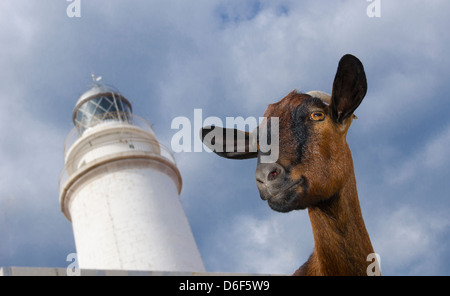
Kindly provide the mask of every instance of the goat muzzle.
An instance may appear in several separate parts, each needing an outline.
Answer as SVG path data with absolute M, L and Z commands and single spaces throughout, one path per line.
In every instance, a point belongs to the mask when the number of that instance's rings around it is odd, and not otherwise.
M 276 163 L 259 163 L 256 169 L 255 176 L 256 182 L 262 199 L 267 200 L 271 197 L 277 195 L 280 191 L 284 189 L 285 178 L 286 172 L 284 168 L 280 165 Z

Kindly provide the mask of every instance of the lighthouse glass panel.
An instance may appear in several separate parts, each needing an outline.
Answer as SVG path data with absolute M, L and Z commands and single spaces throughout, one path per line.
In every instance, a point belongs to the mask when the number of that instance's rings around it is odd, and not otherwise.
M 120 96 L 116 94 L 109 93 L 107 94 L 103 94 L 93 98 L 83 104 L 77 111 L 75 119 L 76 119 L 76 125 L 80 134 L 82 134 L 87 128 L 92 127 L 100 123 L 113 120 L 116 121 L 121 121 L 131 123 L 131 109 L 127 101 L 122 100 Z

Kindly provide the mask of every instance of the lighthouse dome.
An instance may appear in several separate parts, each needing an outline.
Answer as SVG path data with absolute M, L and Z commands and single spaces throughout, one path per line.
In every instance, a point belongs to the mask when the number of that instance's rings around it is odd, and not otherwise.
M 73 121 L 79 133 L 82 134 L 87 129 L 106 121 L 122 121 L 131 123 L 132 113 L 132 107 L 129 101 L 118 92 L 114 87 L 96 83 L 88 90 L 81 95 L 76 104 L 73 114 Z

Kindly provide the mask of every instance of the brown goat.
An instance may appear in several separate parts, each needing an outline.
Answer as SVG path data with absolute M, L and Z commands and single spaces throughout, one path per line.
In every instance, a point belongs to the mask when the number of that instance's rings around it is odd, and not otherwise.
M 204 143 L 220 156 L 233 159 L 258 158 L 255 176 L 261 198 L 268 201 L 269 206 L 276 211 L 283 212 L 308 208 L 315 242 L 314 251 L 308 260 L 293 275 L 367 275 L 368 266 L 367 257 L 374 251 L 361 214 L 351 153 L 346 140 L 346 135 L 354 117 L 353 113 L 365 96 L 367 89 L 366 77 L 362 63 L 353 55 L 345 55 L 339 63 L 332 89 L 332 96 L 327 98 L 319 92 L 303 93 L 293 91 L 279 102 L 269 105 L 264 115 L 266 119 L 265 125 L 260 125 L 259 129 L 264 128 L 270 141 L 274 136 L 279 136 L 278 159 L 270 163 L 260 162 L 264 153 L 259 149 L 252 149 L 252 138 L 255 134 L 231 129 L 224 129 L 217 127 L 206 127 L 202 129 L 201 136 Z M 273 118 L 278 118 L 278 134 L 272 126 Z M 222 137 L 231 131 L 234 136 L 234 142 L 229 144 L 231 138 Z M 206 136 L 214 130 L 215 137 Z

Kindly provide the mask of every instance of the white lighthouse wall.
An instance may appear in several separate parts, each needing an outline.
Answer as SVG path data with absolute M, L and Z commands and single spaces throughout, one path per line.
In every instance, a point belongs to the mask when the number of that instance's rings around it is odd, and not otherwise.
M 141 160 L 122 160 L 95 169 L 83 176 L 78 180 L 69 202 L 69 209 L 73 226 L 78 258 L 79 267 L 83 269 L 111 269 L 177 271 L 205 271 L 204 267 L 187 219 L 179 199 L 177 188 L 172 178 L 156 168 L 159 164 Z

